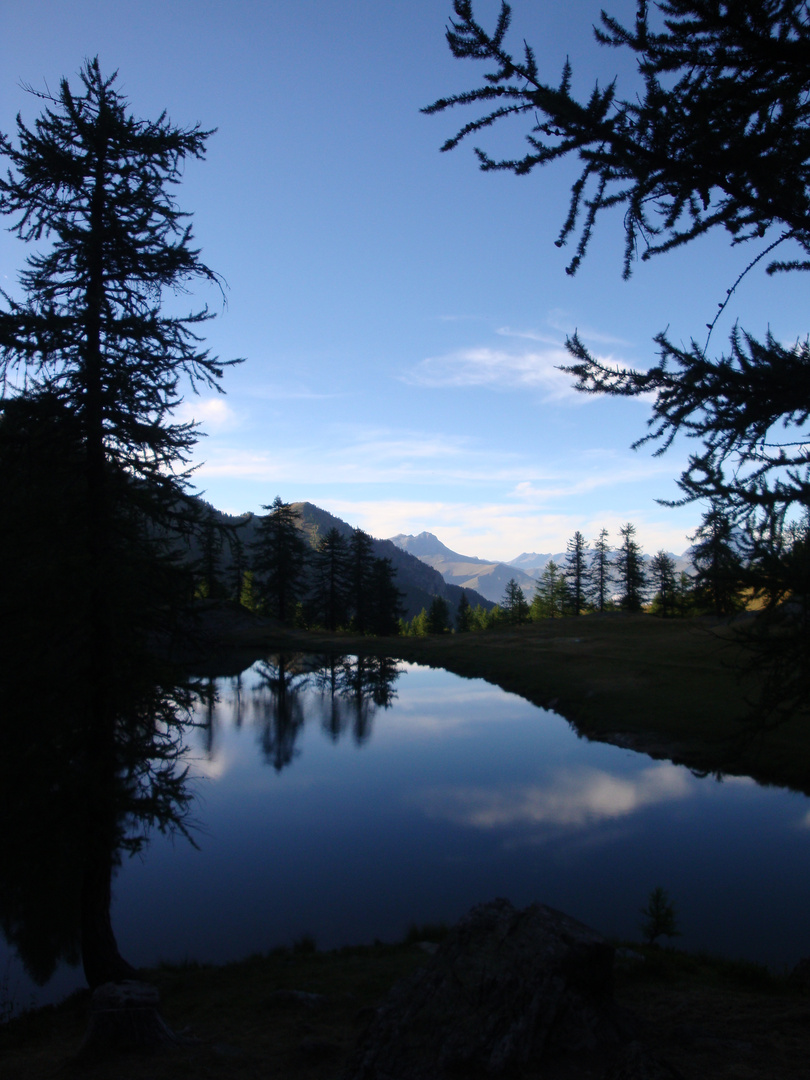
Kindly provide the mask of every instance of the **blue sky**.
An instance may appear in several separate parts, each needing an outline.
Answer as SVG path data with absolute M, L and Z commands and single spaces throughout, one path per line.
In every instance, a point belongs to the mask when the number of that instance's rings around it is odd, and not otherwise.
M 18 110 L 30 124 L 40 109 L 20 84 L 56 89 L 60 76 L 74 77 L 84 58 L 98 55 L 105 72 L 117 69 L 134 114 L 217 128 L 205 163 L 189 165 L 177 201 L 194 215 L 194 233 L 206 262 L 228 280 L 227 306 L 201 291 L 193 299 L 217 309 L 207 342 L 223 359 L 242 356 L 246 362 L 226 375 L 226 397 L 189 397 L 182 413 L 203 423 L 197 483 L 214 505 L 229 512 L 256 511 L 274 499 L 309 500 L 379 537 L 430 530 L 456 551 L 505 560 L 525 551 L 560 551 L 577 528 L 592 540 L 605 525 L 616 543 L 620 524 L 633 520 L 645 551 L 682 551 L 701 516 L 701 507 L 661 508 L 655 498 L 672 498 L 688 447 L 680 442 L 662 457 L 629 447 L 645 430 L 647 403 L 582 398 L 554 366 L 565 362 L 564 335 L 576 329 L 597 355 L 642 368 L 654 360 L 653 334 L 667 327 L 675 342 L 699 338 L 754 249 L 731 249 L 725 236 L 708 237 L 681 251 L 638 265 L 629 283 L 621 280 L 621 215 L 603 223 L 577 276 L 564 274 L 571 251 L 554 247 L 574 172 L 566 164 L 521 178 L 479 172 L 471 143 L 444 155 L 438 147 L 473 115 L 459 110 L 427 118 L 419 110 L 437 98 L 479 85 L 484 66 L 452 59 L 444 39 L 449 0 L 5 0 L 0 41 L 0 129 L 9 133 Z M 581 92 L 619 72 L 620 90 L 633 82 L 618 53 L 596 47 L 589 32 L 601 5 L 590 0 L 513 0 L 513 46 L 524 37 L 534 45 L 542 71 L 555 81 L 568 54 Z M 747 276 L 713 333 L 714 347 L 722 347 L 735 320 L 760 336 L 768 327 L 785 342 L 803 335 L 801 283 L 755 271 Z M 11 292 L 27 252 L 5 233 L 0 238 L 0 283 Z M 490 151 L 522 152 L 522 127 L 517 124 L 479 137 Z M 605 0 L 609 11 L 630 22 L 633 0 Z M 497 0 L 477 0 L 480 21 L 493 25 Z

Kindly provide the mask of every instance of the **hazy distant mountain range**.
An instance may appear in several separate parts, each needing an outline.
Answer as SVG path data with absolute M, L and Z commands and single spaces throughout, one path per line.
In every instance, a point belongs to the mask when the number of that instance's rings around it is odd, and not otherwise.
M 463 589 L 471 606 L 479 604 L 488 609 L 502 601 L 508 581 L 514 577 L 529 601 L 533 597 L 537 581 L 548 562 L 553 559 L 559 566 L 563 566 L 566 553 L 524 553 L 507 562 L 491 561 L 454 552 L 429 531 L 416 535 L 400 534 L 389 539 L 372 538 L 374 555 L 389 558 L 396 571 L 396 584 L 404 595 L 404 617 L 410 620 L 424 608 L 428 609 L 434 596 L 442 596 L 446 601 L 454 618 Z M 309 502 L 292 503 L 300 515 L 302 528 L 314 548 L 333 526 L 347 538 L 354 529 L 351 525 Z M 210 507 L 217 520 L 237 530 L 243 544 L 248 551 L 255 534 L 257 520 L 253 515 L 229 516 Z M 674 558 L 677 572 L 693 569 L 688 551 Z M 226 544 L 221 555 L 221 570 L 228 570 L 233 560 Z M 192 550 L 192 555 L 199 556 L 199 551 Z M 652 556 L 644 554 L 645 561 Z
M 475 590 L 494 603 L 499 603 L 503 598 L 507 583 L 513 578 L 521 587 L 529 601 L 533 597 L 537 580 L 550 559 L 560 566 L 564 564 L 566 553 L 524 553 L 507 562 L 488 561 L 460 554 L 449 549 L 431 532 L 423 532 L 417 535 L 400 534 L 389 539 L 393 544 L 415 556 L 439 572 L 447 582 L 468 589 Z M 691 569 L 691 561 L 687 552 L 680 556 L 673 555 L 677 572 Z M 648 560 L 652 556 L 645 554 L 643 559 Z
M 464 589 L 476 591 L 493 603 L 501 602 L 509 579 L 514 578 L 529 596 L 533 596 L 537 578 L 516 565 L 466 556 L 448 549 L 433 533 L 423 532 L 416 536 L 401 534 L 390 538 L 391 543 L 419 559 L 440 573 L 445 581 Z M 547 561 L 552 556 L 537 556 Z M 470 596 L 470 602 L 475 606 L 474 602 Z

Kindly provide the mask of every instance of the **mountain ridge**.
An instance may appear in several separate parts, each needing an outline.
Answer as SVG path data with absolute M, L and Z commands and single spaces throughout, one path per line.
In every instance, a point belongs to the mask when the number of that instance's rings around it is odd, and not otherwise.
M 396 573 L 395 584 L 403 594 L 403 617 L 410 621 L 424 609 L 429 609 L 434 598 L 438 595 L 448 603 L 450 619 L 454 621 L 463 590 L 455 584 L 446 581 L 442 575 L 423 561 L 387 540 L 371 537 L 374 556 L 390 559 Z M 356 530 L 350 524 L 310 502 L 291 502 L 291 506 L 300 516 L 300 526 L 312 548 L 316 548 L 320 540 L 331 528 L 336 528 L 341 535 L 347 538 Z M 249 549 L 255 537 L 259 516 L 249 513 L 238 515 L 227 514 L 200 500 L 220 524 L 236 531 L 245 548 Z M 471 588 L 466 590 L 468 603 L 473 607 L 479 604 L 488 610 L 494 605 L 485 596 Z M 227 572 L 233 566 L 233 556 L 226 543 L 221 554 L 221 572 Z M 192 551 L 192 555 L 199 557 L 199 551 Z
M 398 534 L 388 540 L 393 544 L 424 562 L 440 573 L 447 582 L 466 590 L 475 590 L 492 603 L 498 603 L 502 600 L 508 581 L 514 579 L 524 590 L 529 589 L 532 596 L 537 580 L 520 569 L 496 560 L 484 560 L 477 557 L 465 556 L 447 547 L 433 533 L 423 532 L 416 536 L 405 534 Z
M 552 559 L 558 566 L 563 566 L 567 552 L 549 553 L 526 552 L 507 562 L 462 555 L 443 544 L 435 534 L 424 531 L 416 535 L 402 533 L 390 538 L 392 543 L 414 555 L 441 573 L 446 580 L 467 589 L 475 589 L 493 603 L 501 602 L 509 579 L 515 579 L 529 599 L 533 596 L 538 577 Z M 675 561 L 676 573 L 693 570 L 689 554 L 691 548 L 681 555 L 670 554 Z M 644 553 L 641 557 L 646 564 L 653 556 Z

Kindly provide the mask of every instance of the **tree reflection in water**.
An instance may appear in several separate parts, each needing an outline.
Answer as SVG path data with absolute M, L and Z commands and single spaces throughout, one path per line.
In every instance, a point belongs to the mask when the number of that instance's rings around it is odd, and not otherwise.
M 373 718 L 379 709 L 388 709 L 397 696 L 393 685 L 399 676 L 397 661 L 389 657 L 336 655 L 288 654 L 272 654 L 251 668 L 255 681 L 246 696 L 244 672 L 231 680 L 231 721 L 238 729 L 248 718 L 259 730 L 258 741 L 264 760 L 278 772 L 287 767 L 300 752 L 298 743 L 307 719 L 316 714 L 320 716 L 322 731 L 335 743 L 349 731 L 359 746 L 371 736 Z M 198 710 L 197 721 L 204 730 L 205 754 L 211 759 L 215 755 L 217 712 L 212 682 L 207 684 L 201 696 L 202 708 Z
M 63 692 L 71 681 L 38 683 L 32 677 L 8 678 L 3 728 L 5 746 L 0 768 L 0 925 L 35 983 L 44 986 L 60 963 L 83 964 L 89 985 L 129 977 L 136 972 L 119 952 L 110 918 L 111 884 L 125 856 L 142 850 L 152 829 L 181 831 L 193 842 L 188 823 L 191 801 L 184 758 L 189 726 L 200 727 L 206 756 L 215 756 L 218 718 L 222 716 L 214 679 L 181 683 L 154 669 L 141 668 L 141 677 L 123 690 L 109 742 L 100 749 L 95 743 L 95 730 L 83 723 L 83 703 L 79 694 Z M 350 733 L 359 746 L 369 739 L 375 714 L 394 703 L 397 662 L 389 658 L 276 654 L 263 659 L 250 670 L 255 683 L 247 690 L 243 673 L 232 679 L 230 718 L 236 727 L 248 722 L 256 726 L 263 760 L 281 773 L 300 752 L 299 742 L 306 718 L 319 718 L 323 730 L 333 742 Z
M 0 759 L 0 924 L 9 943 L 14 946 L 32 980 L 43 986 L 61 962 L 75 964 L 81 960 L 89 986 L 134 976 L 136 970 L 120 955 L 110 918 L 111 884 L 124 855 L 141 851 L 151 830 L 188 832 L 187 819 L 190 803 L 184 760 L 184 732 L 193 696 L 190 685 L 140 681 L 123 695 L 108 737 L 100 747 L 97 728 L 85 722 L 85 703 L 46 685 L 40 693 L 9 693 L 3 724 L 4 752 Z

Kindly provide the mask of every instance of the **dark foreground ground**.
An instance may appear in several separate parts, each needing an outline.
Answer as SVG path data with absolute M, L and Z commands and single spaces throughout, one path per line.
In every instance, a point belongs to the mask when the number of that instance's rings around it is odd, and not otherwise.
M 93 1064 L 77 1064 L 74 1058 L 86 1029 L 88 996 L 79 994 L 59 1007 L 42 1010 L 0 1029 L 0 1077 L 26 1080 L 83 1075 L 98 1080 L 268 1080 L 327 1080 L 338 1077 L 372 1010 L 395 980 L 426 961 L 425 946 L 415 942 L 321 953 L 289 950 L 219 968 L 188 967 L 145 972 L 144 977 L 159 986 L 165 1019 L 187 1041 L 159 1055 L 122 1057 Z M 639 1037 L 670 1070 L 661 1075 L 690 1080 L 806 1080 L 810 1058 L 810 996 L 759 968 L 734 965 L 662 950 L 648 950 L 645 958 L 617 962 L 616 999 L 633 1014 Z

